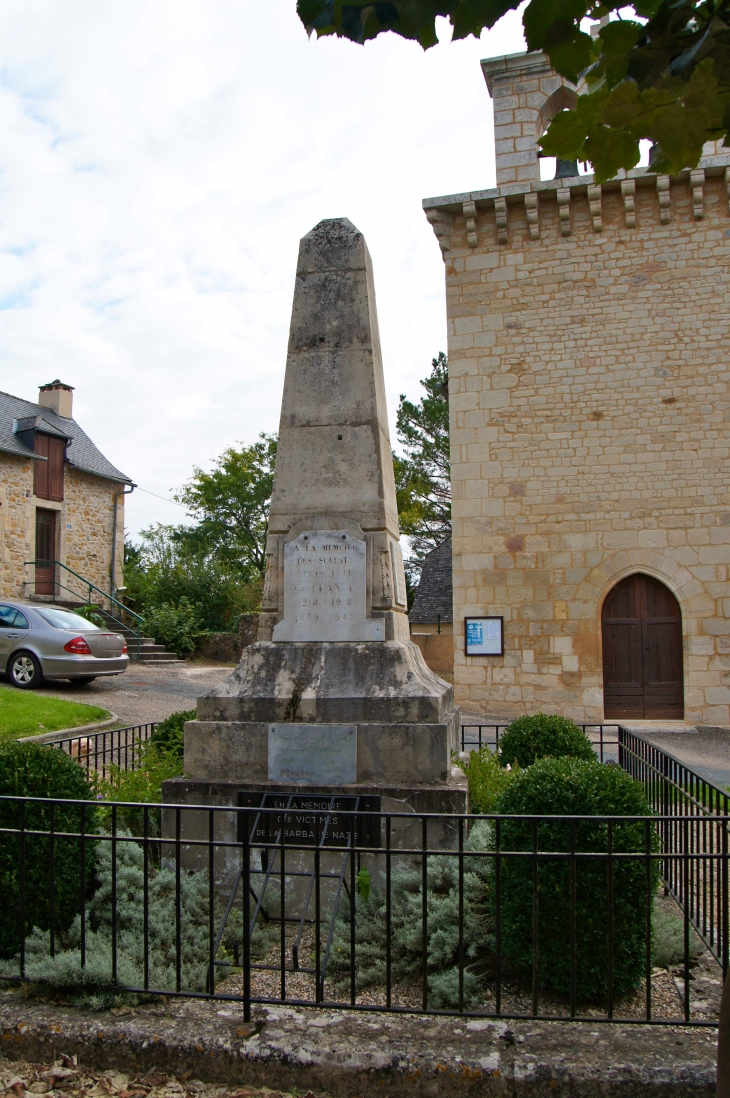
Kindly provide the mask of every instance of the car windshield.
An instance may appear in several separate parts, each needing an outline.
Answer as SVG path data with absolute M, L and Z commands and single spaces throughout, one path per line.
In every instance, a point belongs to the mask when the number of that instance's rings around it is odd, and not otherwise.
M 98 631 L 99 627 L 81 616 L 66 610 L 54 608 L 36 609 L 36 611 L 47 623 L 58 629 L 89 632 L 90 631 Z

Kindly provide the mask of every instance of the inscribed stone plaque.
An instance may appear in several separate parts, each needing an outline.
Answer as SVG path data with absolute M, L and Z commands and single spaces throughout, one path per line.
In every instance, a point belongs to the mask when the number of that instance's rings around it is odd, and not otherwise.
M 278 723 L 269 725 L 268 738 L 268 777 L 270 781 L 291 782 L 306 784 L 342 785 L 357 782 L 357 725 Z
M 384 639 L 384 620 L 366 617 L 366 542 L 341 531 L 305 531 L 295 540 L 286 545 L 284 551 L 284 619 L 274 626 L 273 641 L 363 641 Z

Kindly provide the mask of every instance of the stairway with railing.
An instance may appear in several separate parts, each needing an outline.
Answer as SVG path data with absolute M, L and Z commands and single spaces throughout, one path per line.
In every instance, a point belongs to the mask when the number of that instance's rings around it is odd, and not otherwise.
M 177 654 L 165 650 L 164 645 L 156 644 L 154 639 L 143 635 L 144 619 L 109 592 L 104 590 L 60 561 L 34 561 L 25 562 L 25 567 L 42 567 L 44 571 L 44 581 L 48 581 L 49 570 L 53 595 L 40 595 L 35 592 L 36 581 L 34 576 L 24 581 L 24 597 L 30 601 L 49 602 L 74 610 L 90 606 L 110 630 L 122 634 L 126 639 L 130 660 L 146 663 L 164 663 L 177 662 Z

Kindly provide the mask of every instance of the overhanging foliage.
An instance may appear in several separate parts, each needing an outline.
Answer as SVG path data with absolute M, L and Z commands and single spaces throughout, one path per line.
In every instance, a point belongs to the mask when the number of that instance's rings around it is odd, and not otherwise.
M 582 82 L 578 108 L 555 117 L 541 143 L 545 154 L 591 162 L 598 182 L 613 177 L 619 168 L 630 169 L 640 161 L 639 141 L 646 138 L 655 144 L 652 166 L 658 171 L 675 172 L 698 164 L 704 142 L 726 138 L 730 129 L 730 0 L 636 0 L 631 8 L 612 0 L 600 4 L 586 0 L 530 0 L 522 15 L 528 50 L 544 50 L 556 72 L 574 83 Z M 437 43 L 436 17 L 447 17 L 453 28 L 453 38 L 477 37 L 520 3 L 516 0 L 384 0 L 380 2 L 344 3 L 340 0 L 298 0 L 297 11 L 308 32 L 318 36 L 335 34 L 361 44 L 388 31 L 418 42 L 426 50 Z M 582 26 L 584 19 L 604 20 L 611 17 L 594 39 Z

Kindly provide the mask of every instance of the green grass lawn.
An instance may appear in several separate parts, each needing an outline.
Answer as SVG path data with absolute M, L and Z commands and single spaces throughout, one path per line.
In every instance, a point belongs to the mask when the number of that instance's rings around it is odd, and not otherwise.
M 71 728 L 104 720 L 110 716 L 108 711 L 100 707 L 63 700 L 48 696 L 0 686 L 0 742 L 27 736 Z

